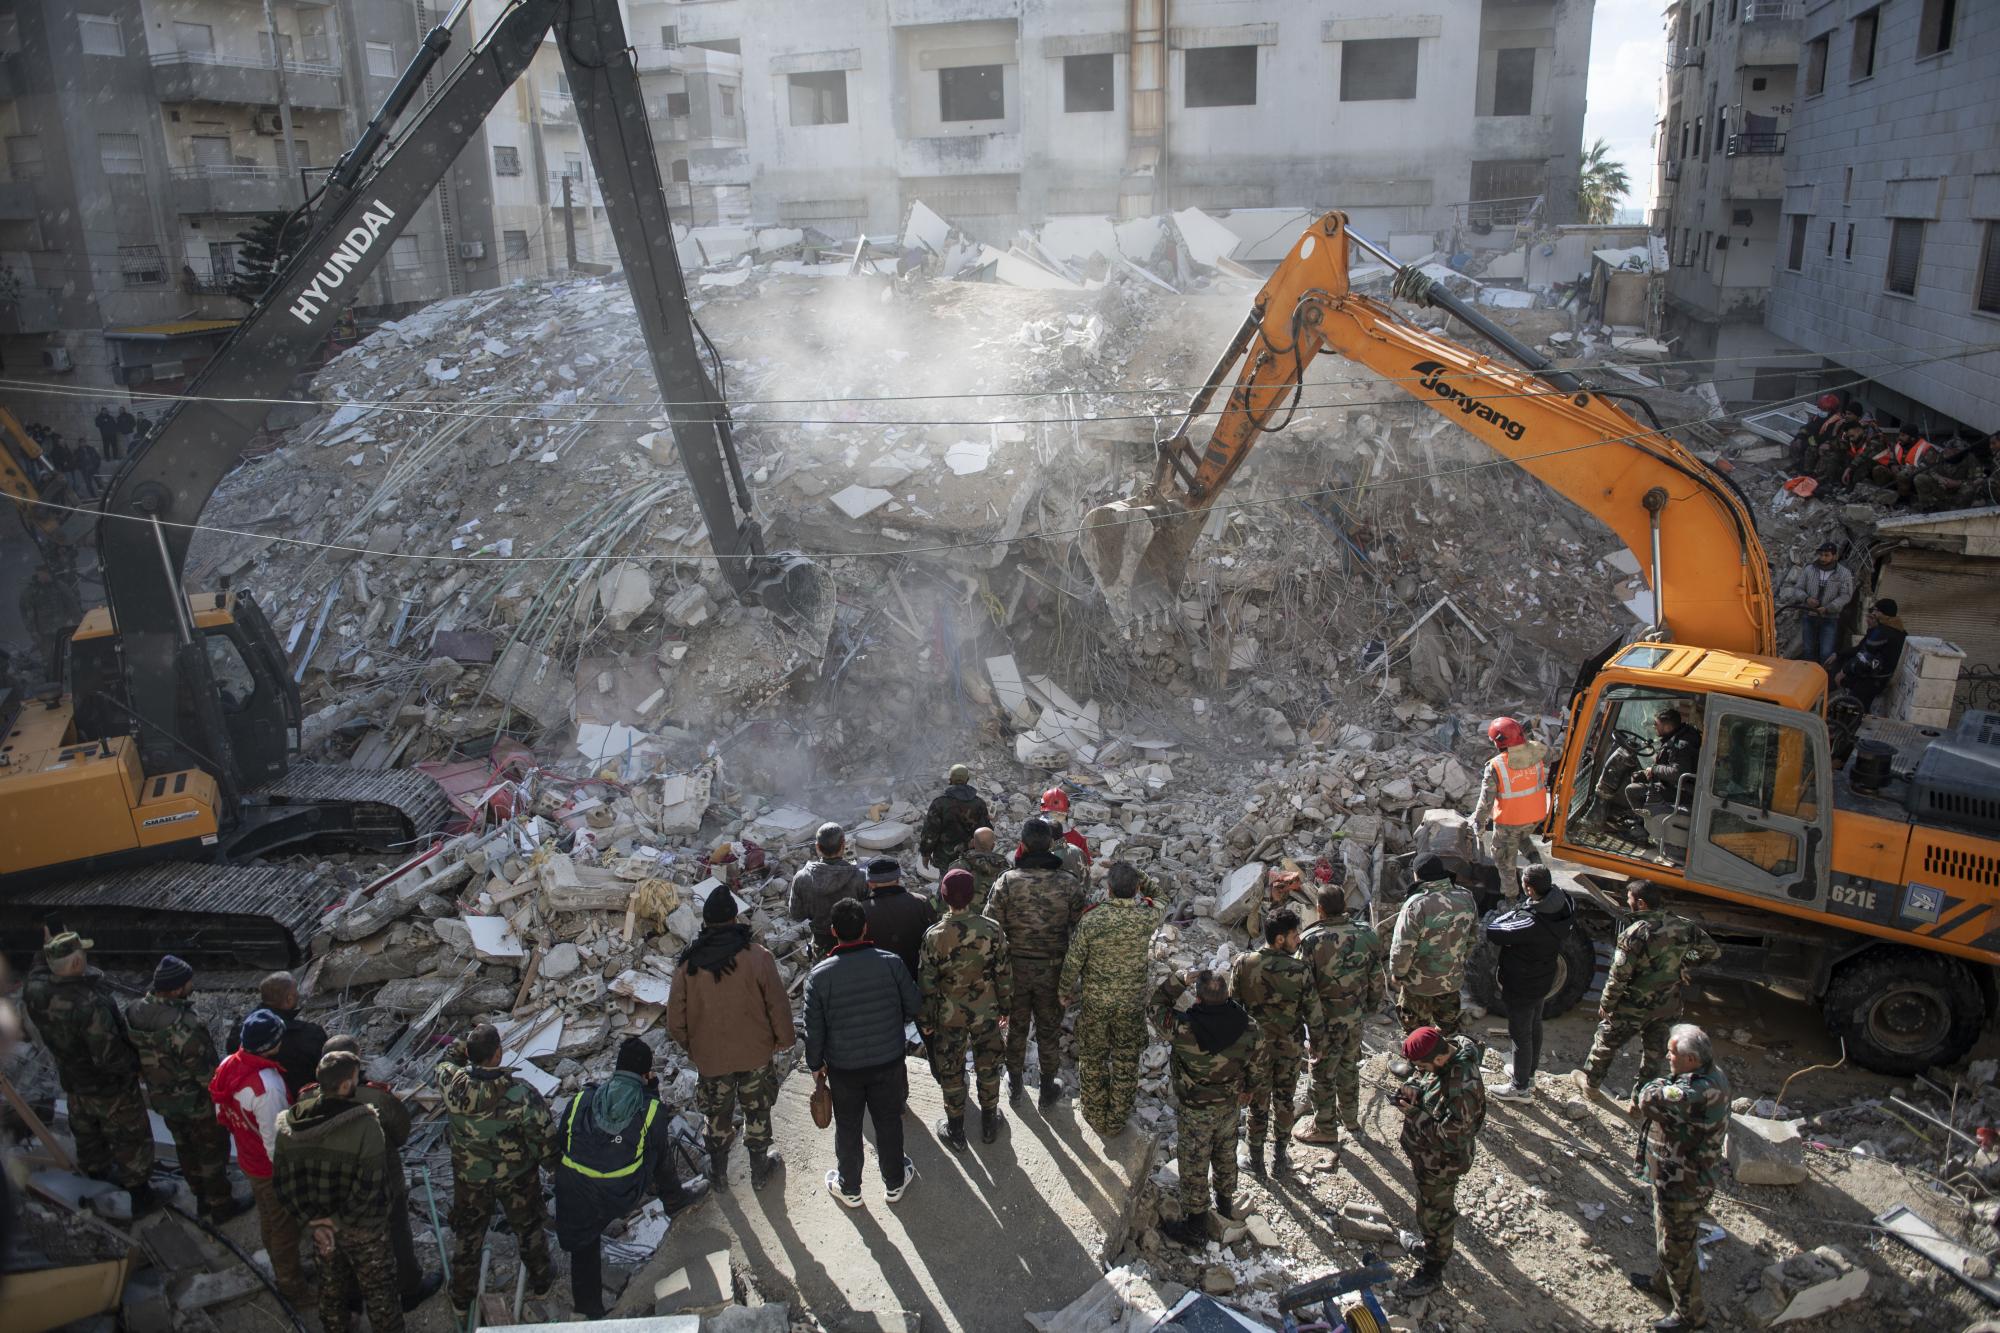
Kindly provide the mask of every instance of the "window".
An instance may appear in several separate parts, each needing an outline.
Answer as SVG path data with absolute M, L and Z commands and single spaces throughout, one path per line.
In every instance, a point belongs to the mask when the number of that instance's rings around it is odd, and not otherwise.
M 1854 21 L 1852 49 L 1850 68 L 1850 81 L 1858 81 L 1872 76 L 1875 71 L 1876 48 L 1880 14 L 1878 8 L 1859 15 Z
M 113 16 L 88 14 L 77 14 L 83 54 L 87 55 L 122 56 L 126 53 L 124 34 L 117 18 Z
M 229 167 L 232 163 L 231 136 L 224 135 L 196 135 L 191 137 L 190 142 L 193 164 L 198 167 L 209 168 Z
M 127 287 L 144 287 L 164 285 L 166 278 L 165 266 L 158 246 L 154 245 L 119 246 L 119 252 L 123 283 Z
M 2000 222 L 1987 222 L 1984 227 L 1979 273 L 1975 296 L 1975 308 L 1983 313 L 2000 314 Z
M 1890 247 L 1885 287 L 1889 292 L 1913 296 L 1916 289 L 1925 224 L 1921 219 L 1891 219 Z
M 689 181 L 689 159 L 682 158 L 673 160 L 670 164 L 670 178 L 673 182 L 684 183 Z
M 494 145 L 493 149 L 495 174 L 505 176 L 518 176 L 522 174 L 521 162 L 518 147 L 507 145 Z
M 389 43 L 367 42 L 365 49 L 367 74 L 372 77 L 393 78 L 397 75 L 397 61 L 394 47 Z
M 240 712 L 256 691 L 256 679 L 237 645 L 223 631 L 204 635 L 204 648 L 225 712 Z
M 1191 48 L 1184 52 L 1184 106 L 1190 108 L 1254 105 L 1257 99 L 1257 48 L 1253 46 Z
M 1005 117 L 1003 65 L 985 65 L 945 68 L 938 70 L 940 109 L 940 119 L 946 123 L 1001 119 Z
M 1711 40 L 1713 36 L 1714 4 L 1710 2 L 1705 11 L 1705 17 L 1703 39 L 1705 41 Z
M 173 26 L 178 49 L 183 53 L 200 54 L 212 54 L 214 49 L 213 26 L 208 24 L 176 21 Z
M 1711 264 L 1713 249 L 1711 242 L 1712 232 L 1704 231 L 1701 236 L 1701 265 L 1703 273 L 1711 271 Z
M 669 92 L 666 97 L 666 110 L 669 117 L 684 117 L 689 115 L 691 107 L 689 93 L 683 92 Z
M 402 236 L 394 239 L 391 244 L 388 257 L 391 268 L 399 272 L 407 272 L 417 270 L 423 266 L 417 238 L 410 236 Z
M 1789 271 L 1797 272 L 1802 271 L 1806 240 L 1808 220 L 1804 215 L 1794 215 L 1791 220 L 1791 229 L 1788 256 L 1786 266 Z
M 1764 77 L 1753 77 L 1751 81 L 1751 86 L 1753 91 L 1766 91 L 1768 84 L 1768 80 Z
M 1830 258 L 1834 253 L 1837 224 L 1829 220 L 1828 226 L 1825 251 L 1826 255 Z
M 1347 102 L 1377 100 L 1410 100 L 1417 96 L 1418 38 L 1393 38 L 1341 42 L 1341 79 L 1340 100 Z M 1251 96 L 1245 100 L 1254 101 L 1254 47 L 1220 49 L 1250 52 Z M 1196 52 L 1189 51 L 1190 60 Z
M 1114 62 L 1111 53 L 1068 56 L 1064 58 L 1064 109 L 1066 113 L 1098 112 L 1114 110 L 1113 72 Z
M 44 161 L 42 143 L 38 135 L 14 135 L 7 138 L 7 164 L 13 180 L 40 179 L 44 174 Z
M 790 125 L 803 126 L 843 124 L 849 121 L 847 74 L 844 70 L 789 75 Z
M 112 175 L 144 174 L 142 142 L 138 135 L 121 133 L 99 133 L 98 138 L 100 165 L 103 172 Z
M 309 166 L 313 160 L 309 140 L 295 137 L 291 141 L 292 157 L 288 164 L 280 157 L 276 165 L 293 169 L 302 169 Z
M 295 41 L 292 35 L 280 32 L 278 36 L 278 44 L 281 49 L 284 62 L 290 64 L 296 62 Z M 273 59 L 272 35 L 266 31 L 259 33 L 260 57 L 268 65 Z
M 1821 795 L 1815 748 L 1801 729 L 1756 718 L 1725 714 L 1714 732 L 1715 759 L 1709 789 L 1719 806 L 1710 824 L 1710 842 L 1771 874 L 1796 874 L 1799 846 L 1795 835 L 1764 823 L 1770 815 L 1811 822 L 1820 818 Z
M 727 120 L 736 116 L 736 91 L 733 85 L 718 85 L 718 92 L 720 115 Z
M 1851 261 L 1853 257 L 1853 250 L 1855 227 L 1850 221 L 1846 226 L 1843 258 Z
M 1496 116 L 1526 116 L 1532 113 L 1536 56 L 1536 48 L 1508 48 L 1497 51 L 1492 114 Z
M 554 92 L 556 96 L 567 98 L 572 96 L 571 84 L 566 73 L 558 72 L 556 76 L 556 80 Z
M 510 230 L 503 231 L 503 248 L 505 259 L 509 261 L 525 261 L 531 258 L 529 238 L 526 230 Z
M 1957 0 L 1924 0 L 1917 44 L 1917 54 L 1919 58 L 1937 54 L 1950 48 L 1953 42 Z
M 1684 161 L 1689 155 L 1689 148 L 1691 140 L 1691 125 L 1687 120 L 1681 120 L 1679 152 L 1678 157 Z
M 1843 207 L 1851 203 L 1852 189 L 1854 174 L 1854 169 L 1851 165 L 1844 169 L 1844 175 L 1842 199 Z
M 1805 91 L 1808 96 L 1821 94 L 1824 90 L 1830 40 L 1830 35 L 1821 35 L 1806 44 L 1806 68 Z
M 213 281 L 226 281 L 239 271 L 240 242 L 210 242 L 208 246 L 210 276 Z
M 675 48 L 680 46 L 677 24 L 663 24 L 660 29 L 661 46 L 669 48 Z
M 1705 118 L 1701 116 L 1696 116 L 1694 124 L 1693 156 L 1699 158 L 1705 156 L 1704 149 L 1704 132 Z

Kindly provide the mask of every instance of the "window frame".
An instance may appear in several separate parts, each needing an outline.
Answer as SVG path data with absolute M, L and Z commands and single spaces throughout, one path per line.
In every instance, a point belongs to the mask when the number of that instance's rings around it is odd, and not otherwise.
M 1182 50 L 1182 110 L 1225 109 L 1257 106 L 1260 90 L 1259 47 L 1255 45 L 1232 44 L 1224 46 L 1193 47 Z M 1218 77 L 1231 72 L 1217 66 L 1210 69 L 1211 62 L 1242 59 L 1247 51 L 1250 86 L 1248 99 L 1218 100 L 1223 94 L 1218 82 Z M 1199 83 L 1203 100 L 1195 100 L 1193 96 Z M 1197 65 L 1205 67 L 1198 72 Z
M 723 119 L 730 120 L 737 117 L 737 87 L 732 84 L 718 83 L 716 89 L 720 115 Z
M 393 238 L 385 258 L 387 265 L 392 272 L 403 274 L 422 272 L 424 268 L 420 245 L 417 238 L 407 234 Z M 410 257 L 410 262 L 403 262 L 406 255 Z
M 1952 50 L 1958 27 L 1958 0 L 1924 0 L 1919 19 L 1915 58 L 1921 60 L 1944 54 Z
M 78 12 L 75 16 L 83 55 L 116 58 L 124 57 L 130 52 L 122 22 L 117 15 Z M 114 41 L 116 49 L 97 50 L 92 48 L 90 35 L 92 33 L 109 34 Z
M 1803 273 L 1804 255 L 1810 219 L 1810 215 L 1804 214 L 1791 214 L 1792 225 L 1787 248 L 1786 272 Z
M 1116 111 L 1116 59 L 1112 52 L 1067 55 L 1063 57 L 1063 114 L 1097 114 Z M 1094 73 L 1079 79 L 1077 71 L 1087 68 L 1092 71 L 1102 69 L 1101 83 Z M 1079 101 L 1097 102 L 1100 92 L 1102 105 L 1077 105 Z
M 1883 293 L 1908 299 L 1915 299 L 1919 286 L 1925 231 L 1925 219 L 1890 218 L 1890 232 L 1883 286 Z M 1909 288 L 1905 290 L 1894 285 L 1898 264 L 1899 238 L 1910 235 L 1908 227 L 1915 227 L 1915 252 L 1908 260 Z
M 1005 65 L 1000 63 L 984 63 L 976 65 L 942 66 L 937 70 L 938 116 L 940 124 L 949 126 L 1006 121 Z M 981 105 L 992 107 L 992 114 L 953 114 L 962 111 L 974 111 L 982 109 L 962 102 L 978 92 Z M 991 78 L 990 86 L 984 81 Z
M 1974 314 L 2000 318 L 2000 221 L 1986 219 L 1983 223 L 1984 232 L 1981 242 L 1981 261 L 1975 273 L 1972 307 Z M 1994 304 L 1990 306 L 1981 304 L 1982 294 L 1990 285 Z
M 810 128 L 851 123 L 851 108 L 847 69 L 826 71 L 812 71 L 789 73 L 786 77 L 788 124 L 794 128 Z M 801 92 L 805 95 L 817 118 L 801 120 L 800 115 Z M 818 115 L 822 109 L 837 109 L 838 115 Z M 831 105 L 837 99 L 837 108 Z
M 1535 115 L 1534 110 L 1539 48 L 1532 47 L 1497 48 L 1495 55 L 1494 88 L 1493 102 L 1488 114 L 1497 117 L 1523 117 Z M 1503 57 L 1527 55 L 1526 98 L 1519 111 L 1501 110 L 1502 71 L 1501 64 Z
M 499 176 L 517 177 L 523 174 L 523 167 L 519 148 L 513 144 L 492 144 L 494 175 Z
M 1417 100 L 1420 90 L 1422 56 L 1421 37 L 1355 39 L 1341 42 L 1341 72 L 1339 101 L 1347 103 Z M 1407 75 L 1407 92 L 1354 92 L 1353 85 L 1361 80 L 1364 68 L 1368 79 L 1387 79 L 1394 76 L 1397 89 L 1404 87 L 1403 78 Z M 1391 68 L 1387 60 L 1390 48 L 1394 48 L 1399 61 L 1404 51 L 1408 51 L 1408 69 Z
M 532 244 L 527 229 L 503 229 L 501 234 L 503 262 L 532 262 Z M 515 247 L 515 238 L 519 238 L 518 254 Z
M 1807 41 L 1802 48 L 1804 64 L 1803 97 L 1814 97 L 1823 95 L 1825 91 L 1826 73 L 1830 57 L 1831 31 Z
M 1881 8 L 1879 5 L 1854 16 L 1852 20 L 1849 79 L 1850 84 L 1864 81 L 1875 76 L 1879 58 Z M 1861 39 L 1865 24 L 1868 36 L 1865 47 Z M 1865 53 L 1866 69 L 1862 68 Z
M 176 49 L 183 54 L 200 54 L 213 55 L 215 51 L 213 24 L 176 19 L 173 26 Z M 189 46 L 187 35 L 190 30 L 197 30 L 205 36 L 206 45 Z
M 395 44 L 386 42 L 369 41 L 364 43 L 364 71 L 367 77 L 393 79 L 397 74 L 397 60 Z M 378 55 L 383 57 L 388 67 L 384 70 L 377 70 L 375 62 Z
M 127 132 L 99 132 L 97 136 L 98 159 L 101 173 L 107 176 L 145 176 L 144 140 L 139 134 Z M 130 170 L 115 170 L 110 166 L 111 159 L 106 157 L 106 150 L 111 140 L 128 141 L 135 150 L 134 155 L 129 158 L 119 157 L 118 161 L 130 161 L 136 165 Z

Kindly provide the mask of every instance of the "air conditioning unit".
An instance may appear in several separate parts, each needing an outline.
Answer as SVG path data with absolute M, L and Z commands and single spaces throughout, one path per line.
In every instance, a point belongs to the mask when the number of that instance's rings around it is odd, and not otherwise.
M 185 360 L 154 362 L 150 367 L 153 380 L 171 380 L 183 378 L 187 374 Z
M 68 348 L 59 346 L 41 349 L 41 360 L 43 369 L 54 372 L 65 372 L 73 370 L 74 365 Z
M 463 261 L 473 261 L 485 259 L 486 254 L 486 248 L 483 240 L 473 240 L 460 243 L 458 247 L 459 258 Z
M 260 135 L 277 136 L 282 133 L 282 120 L 278 112 L 253 112 L 252 123 L 254 132 Z
M 116 368 L 116 377 L 119 383 L 128 387 L 144 384 L 153 379 L 153 367 L 149 364 L 143 365 L 121 365 Z

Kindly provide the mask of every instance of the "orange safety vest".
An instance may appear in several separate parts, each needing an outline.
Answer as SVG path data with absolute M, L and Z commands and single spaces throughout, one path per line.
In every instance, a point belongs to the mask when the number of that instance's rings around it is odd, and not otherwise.
M 1496 782 L 1497 796 L 1494 814 L 1495 823 L 1503 825 L 1535 825 L 1549 815 L 1550 803 L 1546 780 L 1546 765 L 1539 762 L 1528 768 L 1515 769 L 1508 765 L 1505 754 L 1498 754 L 1488 761 Z
M 1906 449 L 1898 449 L 1898 463 L 1904 466 L 1915 467 L 1932 448 L 1931 442 L 1924 438 L 1920 438 Z

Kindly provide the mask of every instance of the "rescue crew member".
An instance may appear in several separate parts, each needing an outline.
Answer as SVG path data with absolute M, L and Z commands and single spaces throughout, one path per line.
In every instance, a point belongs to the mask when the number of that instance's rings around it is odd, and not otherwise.
M 1486 763 L 1479 797 L 1473 815 L 1475 828 L 1491 819 L 1492 855 L 1499 873 L 1501 890 L 1509 899 L 1520 896 L 1518 861 L 1523 849 L 1532 850 L 1531 834 L 1551 811 L 1545 747 L 1528 739 L 1520 722 L 1511 717 L 1497 717 L 1488 724 L 1486 733 L 1498 752 Z

